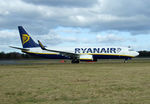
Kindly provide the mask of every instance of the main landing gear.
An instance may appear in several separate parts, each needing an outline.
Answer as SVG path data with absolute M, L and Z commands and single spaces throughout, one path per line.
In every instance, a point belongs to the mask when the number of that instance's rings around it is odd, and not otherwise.
M 128 61 L 127 57 L 125 60 L 124 58 L 124 63 L 127 63 Z
M 72 59 L 71 63 L 76 63 L 76 64 L 80 62 L 79 59 Z

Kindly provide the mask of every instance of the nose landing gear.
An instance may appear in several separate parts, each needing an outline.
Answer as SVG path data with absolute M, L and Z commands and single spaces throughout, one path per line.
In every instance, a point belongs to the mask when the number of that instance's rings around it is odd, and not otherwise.
M 128 63 L 128 60 L 130 59 L 126 58 L 124 59 L 124 63 Z

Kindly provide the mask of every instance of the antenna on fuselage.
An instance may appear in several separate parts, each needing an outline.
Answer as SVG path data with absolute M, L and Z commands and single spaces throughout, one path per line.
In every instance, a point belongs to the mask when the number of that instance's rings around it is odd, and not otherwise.
M 131 46 L 128 46 L 128 48 L 131 48 Z

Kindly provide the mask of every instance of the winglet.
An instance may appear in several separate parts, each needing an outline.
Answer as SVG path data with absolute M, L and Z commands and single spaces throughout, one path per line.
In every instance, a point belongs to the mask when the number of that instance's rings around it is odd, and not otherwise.
M 40 49 L 46 50 L 46 49 L 42 43 L 38 40 L 39 46 L 42 48 Z

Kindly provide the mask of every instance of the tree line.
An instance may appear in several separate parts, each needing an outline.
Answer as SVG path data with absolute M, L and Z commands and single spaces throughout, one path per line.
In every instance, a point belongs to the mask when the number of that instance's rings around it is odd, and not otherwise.
M 15 52 L 6 53 L 4 52 L 0 52 L 0 60 L 11 59 L 43 59 L 41 57 L 33 56 L 27 54 Z M 139 51 L 139 53 L 140 53 L 138 57 L 150 57 L 150 51 Z
M 41 59 L 41 57 L 33 56 L 23 53 L 13 52 L 8 53 L 2 52 L 0 52 L 0 60 L 11 59 Z

